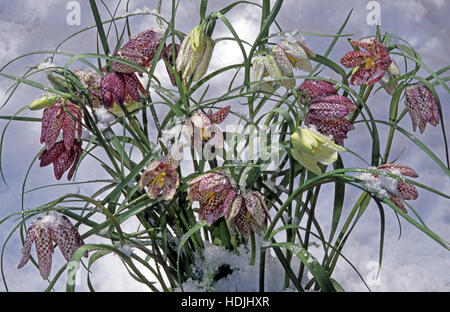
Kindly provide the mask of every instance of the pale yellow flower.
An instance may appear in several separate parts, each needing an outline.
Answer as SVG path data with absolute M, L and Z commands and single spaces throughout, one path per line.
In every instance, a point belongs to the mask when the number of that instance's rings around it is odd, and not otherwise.
M 317 163 L 328 165 L 337 160 L 338 155 L 338 151 L 347 151 L 344 147 L 336 144 L 329 138 L 310 128 L 303 127 L 297 129 L 291 136 L 291 141 L 292 145 L 291 154 L 301 165 L 318 175 L 322 174 L 322 171 Z

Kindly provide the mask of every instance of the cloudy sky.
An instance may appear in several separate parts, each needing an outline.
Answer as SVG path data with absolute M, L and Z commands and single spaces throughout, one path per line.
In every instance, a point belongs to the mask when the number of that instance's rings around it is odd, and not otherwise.
M 450 291 L 450 264 L 448 251 L 402 219 L 400 240 L 397 220 L 393 212 L 386 207 L 386 229 L 384 261 L 380 279 L 371 288 L 376 291 Z M 58 43 L 71 34 L 94 23 L 87 1 L 79 1 L 81 10 L 80 25 L 68 25 L 67 18 L 69 1 L 53 0 L 39 1 L 0 1 L 0 43 L 0 66 L 17 56 L 33 51 L 55 49 Z M 448 16 L 450 4 L 447 0 L 380 0 L 382 30 L 407 40 L 421 55 L 423 60 L 435 71 L 448 65 L 448 54 L 450 50 Z M 328 34 L 335 33 L 349 12 L 353 7 L 353 14 L 344 32 L 357 39 L 374 33 L 376 27 L 367 23 L 367 0 L 303 0 L 299 1 L 286 1 L 277 20 L 283 29 Z M 40 125 L 17 122 L 8 127 L 2 153 L 2 165 L 9 185 L 0 184 L 0 219 L 14 212 L 20 211 L 20 193 L 27 168 L 40 148 L 39 139 Z M 378 260 L 379 216 L 377 206 L 371 205 L 355 229 L 344 250 L 345 255 L 352 261 L 368 282 L 371 278 L 371 263 Z M 448 194 L 450 189 L 449 179 L 427 156 L 407 139 L 398 135 L 395 139 L 391 157 L 416 169 L 420 176 L 420 182 Z M 30 264 L 19 270 L 15 269 L 21 254 L 17 232 L 11 239 L 5 251 L 3 266 L 9 290 L 37 291 L 45 289 L 47 283 L 41 280 L 37 269 Z M 115 290 L 119 291 L 146 290 L 131 279 L 116 256 L 108 256 L 96 264 L 92 278 L 96 290 Z M 450 239 L 450 203 L 420 189 L 419 199 L 411 203 L 429 227 L 446 239 Z M 242 39 L 253 43 L 259 28 L 259 12 L 252 7 L 242 7 L 226 15 Z M 240 52 L 235 44 L 226 41 L 217 44 L 210 69 L 240 62 Z M 186 33 L 198 22 L 198 1 L 181 0 L 176 28 Z M 79 191 L 71 187 L 56 187 L 26 194 L 24 209 L 30 209 L 56 198 L 66 192 Z M 0 115 L 10 115 L 39 96 L 42 92 L 22 85 L 5 107 L 0 110 Z M 90 30 L 64 44 L 60 50 L 75 54 L 95 51 L 95 31 Z M 340 281 L 346 290 L 365 291 L 363 284 L 345 262 L 340 262 L 335 273 L 335 278 Z M 428 127 L 423 135 L 416 134 L 442 160 L 446 159 L 440 127 Z M 51 167 L 39 168 L 36 164 L 32 167 L 25 189 L 55 183 Z M 360 124 L 345 143 L 368 160 L 371 152 L 365 146 L 369 136 Z M 44 62 L 46 55 L 31 55 L 16 62 L 4 71 L 10 74 L 22 75 L 28 67 Z M 381 91 L 368 102 L 377 118 L 387 120 L 389 97 Z M 103 178 L 105 174 L 94 161 L 86 160 L 80 167 L 78 179 Z M 136 33 L 156 25 L 153 16 L 141 16 L 132 19 L 132 32 Z M 317 217 L 326 227 L 330 224 L 332 209 L 324 198 L 318 205 Z M 323 54 L 329 42 L 327 38 L 305 36 L 307 45 L 318 53 Z M 347 41 L 341 38 L 330 57 L 337 62 L 349 48 Z M 447 105 L 450 97 L 442 88 L 438 88 L 445 120 L 449 121 L 450 111 Z M 144 7 L 155 8 L 157 1 L 130 0 L 130 11 Z M 4 243 L 14 223 L 8 222 L 0 225 L 0 241 Z M 12 82 L 0 77 L 0 97 L 2 104 L 6 99 L 5 92 Z M 220 94 L 227 80 L 226 76 L 214 80 L 214 91 Z M 207 12 L 223 8 L 229 1 L 213 0 Z M 227 29 L 218 21 L 215 33 L 216 37 L 229 35 Z M 364 167 L 363 163 L 350 156 L 344 156 L 344 163 Z M 344 214 L 349 212 L 355 196 L 348 194 Z M 78 189 L 83 194 L 94 193 L 94 187 L 83 186 Z M 163 1 L 163 15 L 169 16 L 170 1 Z M 60 254 L 55 254 L 54 273 L 63 260 Z M 400 125 L 410 131 L 411 123 L 408 115 Z M 160 65 L 157 71 L 162 81 L 167 83 L 167 78 Z M 64 276 L 56 286 L 56 290 L 64 290 Z M 55 58 L 55 63 L 62 66 L 68 58 Z M 79 289 L 86 290 L 83 273 Z M 44 75 L 33 78 L 44 83 Z M 38 116 L 39 113 L 26 112 L 26 116 Z M 113 8 L 117 1 L 105 1 Z M 380 126 L 382 135 L 386 138 L 386 129 Z M 119 16 L 124 12 L 123 4 L 119 9 Z M 0 128 L 7 124 L 0 119 Z M 114 30 L 110 42 L 115 40 Z M 131 231 L 135 224 L 128 224 Z M 421 72 L 424 77 L 430 74 Z M 6 290 L 2 284 L 0 290 Z

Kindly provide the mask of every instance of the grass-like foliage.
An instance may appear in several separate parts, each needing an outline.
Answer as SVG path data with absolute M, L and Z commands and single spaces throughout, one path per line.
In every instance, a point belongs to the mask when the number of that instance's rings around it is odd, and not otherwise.
M 443 175 L 450 175 L 447 142 L 441 104 L 436 89 L 448 91 L 446 74 L 449 66 L 434 72 L 407 42 L 379 29 L 368 39 L 344 33 L 351 11 L 334 34 L 303 33 L 281 28 L 276 20 L 284 1 L 236 1 L 215 12 L 208 11 L 208 0 L 201 0 L 198 25 L 191 29 L 178 29 L 177 22 L 179 0 L 165 1 L 172 11 L 170 18 L 160 15 L 161 0 L 156 10 L 139 10 L 118 16 L 116 7 L 107 8 L 108 15 L 100 16 L 97 0 L 89 4 L 96 24 L 80 30 L 65 39 L 53 50 L 31 52 L 15 58 L 0 68 L 0 77 L 13 80 L 7 99 L 0 109 L 7 105 L 21 83 L 42 90 L 45 96 L 23 106 L 12 116 L 0 115 L 6 120 L 0 143 L 0 151 L 7 149 L 3 142 L 10 122 L 41 123 L 43 147 L 28 166 L 21 197 L 28 192 L 45 192 L 47 198 L 54 183 L 28 191 L 25 186 L 31 167 L 40 164 L 40 170 L 49 170 L 53 166 L 56 179 L 70 179 L 69 185 L 90 184 L 96 190 L 89 194 L 74 193 L 51 199 L 44 205 L 15 212 L 0 222 L 15 219 L 15 226 L 2 243 L 2 277 L 7 290 L 7 275 L 3 268 L 3 255 L 9 240 L 19 234 L 24 245 L 22 266 L 29 258 L 49 283 L 48 292 L 67 270 L 67 291 L 75 291 L 74 275 L 81 264 L 87 269 L 89 289 L 94 290 L 89 275 L 96 261 L 111 253 L 116 254 L 136 282 L 146 284 L 151 291 L 183 290 L 186 281 L 195 281 L 205 290 L 213 290 L 221 279 L 239 269 L 224 262 L 220 266 L 209 263 L 211 248 L 219 248 L 244 259 L 258 272 L 259 290 L 267 289 L 267 259 L 273 255 L 284 271 L 284 287 L 299 290 L 341 291 L 343 287 L 332 277 L 338 261 L 346 261 L 363 278 L 343 252 L 344 246 L 371 202 L 380 212 L 380 229 L 379 264 L 383 258 L 385 209 L 389 209 L 438 243 L 436 247 L 449 249 L 448 243 L 424 223 L 410 204 L 422 191 L 430 192 L 439 200 L 448 200 L 450 196 L 421 183 L 416 170 L 390 156 L 394 136 L 404 136 L 425 153 L 429 162 L 439 166 Z M 262 17 L 259 32 L 253 42 L 243 41 L 227 15 L 248 5 Z M 213 71 L 208 67 L 216 46 L 220 41 L 233 41 L 237 52 L 242 54 L 239 62 Z M 75 40 L 87 30 L 98 37 L 96 53 L 75 54 L 60 50 L 63 43 Z M 19 60 L 37 54 L 50 61 L 56 56 L 67 61 L 53 66 L 30 66 L 20 78 L 7 72 Z M 414 131 L 426 131 L 432 126 L 441 126 L 446 159 L 440 159 Z M 368 131 L 370 139 L 366 144 L 371 156 L 368 160 L 346 148 L 349 131 Z M 85 181 L 77 172 L 90 157 L 111 177 Z M 382 120 L 375 119 L 368 104 L 368 98 L 378 96 L 387 91 L 391 100 Z M 315 216 L 321 196 L 329 197 L 332 204 L 330 211 L 331 227 L 324 229 Z M 52 251 L 59 247 L 69 262 L 50 277 Z M 154 24 L 134 34 L 133 19 L 140 15 L 154 15 Z M 322 55 L 306 46 L 301 35 L 330 43 Z M 329 58 L 337 42 L 349 40 L 348 53 L 335 60 Z M 123 231 L 122 223 L 135 219 L 140 225 L 135 232 Z M 220 23 L 229 30 L 229 37 L 217 37 L 215 29 Z M 409 114 L 414 126 L 406 130 L 398 125 Z M 21 116 L 28 110 L 42 110 L 42 118 Z M 158 63 L 167 69 L 167 77 L 157 77 L 155 70 Z M 46 71 L 48 82 L 33 81 L 33 75 Z M 355 203 L 344 200 L 349 191 L 361 194 Z M 213 91 L 217 82 L 228 86 L 222 94 Z M 368 164 L 363 168 L 355 168 L 351 158 Z M 232 128 L 221 128 L 221 123 L 233 118 Z M 334 186 L 334 195 L 323 191 L 323 185 Z M 90 244 L 94 236 L 103 238 L 103 244 Z M 400 67 L 391 60 L 394 55 L 404 60 Z M 0 170 L 3 182 L 7 181 L 0 158 Z M 36 261 L 30 249 L 34 242 L 37 252 Z M 381 126 L 388 127 L 388 133 L 378 132 Z M 348 156 L 345 165 L 341 156 L 344 152 Z

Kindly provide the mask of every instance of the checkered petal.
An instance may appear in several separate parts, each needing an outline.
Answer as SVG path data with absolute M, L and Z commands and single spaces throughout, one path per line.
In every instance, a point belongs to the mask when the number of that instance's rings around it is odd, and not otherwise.
M 316 127 L 317 131 L 324 135 L 332 136 L 336 144 L 343 145 L 343 140 L 347 138 L 347 133 L 355 128 L 351 122 L 344 118 L 339 119 L 335 120 L 326 120 L 316 119 L 309 116 L 305 120 L 305 125 L 313 125 Z
M 399 197 L 405 200 L 416 200 L 418 197 L 418 192 L 415 186 L 412 185 L 403 181 L 398 181 L 398 193 Z
M 78 118 L 78 114 L 76 113 L 75 109 L 68 109 L 73 116 L 74 114 L 73 118 L 69 113 L 65 113 L 64 115 L 64 119 L 62 127 L 63 139 L 64 145 L 67 151 L 70 151 L 73 147 L 75 139 L 75 135 L 77 124 L 77 122 L 75 118 Z
M 297 90 L 301 92 L 302 91 L 306 91 L 309 93 L 309 97 L 310 101 L 315 98 L 322 96 L 330 95 L 334 95 L 338 93 L 337 92 L 333 84 L 327 81 L 319 80 L 307 79 L 299 86 Z M 306 97 L 305 95 L 302 95 L 301 101 L 303 102 Z
M 394 171 L 399 171 L 401 175 L 416 178 L 420 177 L 419 176 L 417 172 L 408 166 L 400 164 L 392 163 L 387 163 L 389 164 L 384 164 L 377 167 L 377 169 L 388 171 L 392 173 Z
M 231 229 L 234 233 L 237 229 L 241 235 L 246 239 L 249 237 L 252 229 L 252 227 L 249 221 L 249 214 L 245 207 L 246 206 L 242 204 L 241 208 L 238 210 L 236 215 L 231 219 L 230 224 Z
M 174 196 L 176 192 L 176 190 L 179 185 L 179 176 L 177 172 L 176 171 L 172 171 L 167 174 L 165 178 L 164 183 L 162 190 L 162 195 L 165 201 L 166 200 L 171 200 Z
M 407 210 L 404 205 L 400 198 L 394 195 L 392 195 L 390 199 L 393 203 L 405 213 L 407 213 Z
M 342 65 L 343 65 L 348 68 L 352 68 L 360 65 L 364 62 L 366 58 L 370 56 L 371 55 L 366 52 L 362 51 L 350 51 L 343 56 L 340 61 Z
M 193 125 L 198 128 L 205 128 L 211 125 L 211 121 L 207 114 L 206 115 L 200 112 L 195 112 L 191 118 L 190 119 Z
M 123 105 L 125 98 L 125 82 L 122 75 L 118 73 L 112 72 L 107 74 L 102 78 L 101 83 L 101 94 L 102 98 L 105 108 L 109 109 L 115 104 L 119 105 Z
M 77 230 L 69 220 L 66 216 L 59 216 L 59 224 L 55 228 L 51 228 L 52 234 L 64 257 L 67 261 L 71 260 L 75 252 L 80 246 L 85 245 L 83 241 Z
M 219 124 L 223 122 L 224 120 L 228 115 L 230 111 L 231 106 L 226 106 L 215 113 L 206 115 L 209 119 L 211 123 L 215 124 Z
M 46 143 L 46 141 L 49 129 L 51 124 L 56 117 L 57 114 L 59 110 L 59 106 L 55 104 L 59 103 L 57 102 L 53 105 L 44 109 L 42 119 L 41 132 L 40 143 Z M 60 104 L 62 102 L 60 101 L 59 101 Z
M 39 269 L 41 277 L 46 280 L 50 274 L 52 262 L 52 257 L 53 247 L 51 237 L 51 229 L 43 227 L 39 227 L 38 232 L 36 236 L 35 243 Z
M 162 39 L 162 32 L 155 29 L 148 29 L 132 37 L 123 47 L 119 49 L 115 56 L 128 61 L 145 68 L 149 67 L 154 57 L 154 55 Z M 138 70 L 128 65 L 113 61 L 111 64 L 114 71 L 122 73 L 130 73 L 138 71 Z
M 439 113 L 437 105 L 433 95 L 431 91 L 427 87 L 423 85 L 418 84 L 411 87 L 406 88 L 405 93 L 406 97 L 405 102 L 405 106 L 410 114 L 412 121 L 413 125 L 413 129 L 415 132 L 418 125 L 421 133 L 423 133 L 425 129 L 426 124 L 429 123 L 433 126 L 436 126 L 439 122 Z
M 61 178 L 65 171 L 66 171 L 70 168 L 74 161 L 75 157 L 75 155 L 72 150 L 70 151 L 64 150 L 59 156 L 53 163 L 54 169 L 55 178 L 58 180 Z
M 265 213 L 267 218 L 271 219 L 267 206 L 265 202 L 265 200 L 262 194 L 256 191 L 254 191 L 253 194 L 260 202 L 262 209 L 263 207 L 264 213 Z
M 229 180 L 225 175 L 216 173 L 212 175 L 207 177 L 206 177 L 199 182 L 199 190 L 202 191 L 219 192 L 225 189 L 231 188 L 231 184 Z
M 342 118 L 349 114 L 352 111 L 356 109 L 356 105 L 348 98 L 343 96 L 337 95 L 330 95 L 312 99 L 309 104 L 308 115 L 312 118 L 328 120 L 333 120 Z
M 46 145 L 48 149 L 52 148 L 56 141 L 62 128 L 63 123 L 64 119 L 64 113 L 62 108 L 62 104 L 59 102 L 54 104 L 52 108 L 44 110 L 44 114 L 43 119 L 46 119 L 45 124 L 46 130 L 41 131 L 45 133 L 45 137 L 43 141 Z M 47 115 L 49 116 L 44 116 Z
M 266 212 L 262 206 L 260 199 L 254 193 L 256 192 L 248 192 L 247 194 L 245 203 L 246 203 L 247 210 L 251 215 L 253 217 L 254 221 L 257 225 L 261 225 L 263 224 L 266 217 Z
M 44 167 L 56 161 L 65 150 L 65 147 L 63 142 L 58 142 L 50 149 L 45 149 L 41 154 L 39 157 L 40 161 L 40 167 Z
M 39 226 L 34 225 L 32 224 L 28 229 L 25 241 L 23 247 L 21 251 L 22 253 L 22 257 L 19 263 L 17 268 L 19 269 L 25 265 L 29 260 L 31 253 L 31 249 L 32 245 L 35 241 L 37 236 L 39 233 Z
M 82 152 L 81 144 L 80 142 L 76 142 L 74 145 L 73 149 L 74 159 L 72 165 L 68 174 L 67 177 L 68 180 L 71 180 L 77 165 L 81 156 Z
M 223 206 L 222 204 L 226 198 L 227 192 L 225 191 L 215 193 L 214 197 L 210 198 L 206 198 L 206 199 L 202 204 L 201 202 L 200 208 L 198 212 L 200 220 L 206 220 L 210 225 L 223 215 Z
M 122 74 L 123 79 L 125 86 L 125 101 L 126 103 L 134 101 L 140 101 L 141 98 L 139 92 L 143 93 L 144 96 L 145 94 L 145 90 L 142 86 L 140 82 L 137 78 L 134 73 L 129 73 L 131 74 Z
M 361 67 L 352 75 L 350 79 L 350 83 L 356 86 L 365 85 L 372 85 L 381 80 L 383 77 L 386 70 L 378 67 L 375 67 L 371 69 L 367 69 L 363 67 Z
M 225 199 L 223 203 L 223 208 L 222 206 L 223 213 L 225 217 L 228 217 L 230 213 L 233 206 L 233 203 L 236 197 L 237 193 L 237 189 L 233 188 L 230 188 L 227 192 L 226 198 Z
M 197 201 L 202 202 L 206 200 L 206 193 L 202 191 L 199 190 L 199 182 L 192 184 L 189 190 L 188 195 L 188 199 L 192 201 Z

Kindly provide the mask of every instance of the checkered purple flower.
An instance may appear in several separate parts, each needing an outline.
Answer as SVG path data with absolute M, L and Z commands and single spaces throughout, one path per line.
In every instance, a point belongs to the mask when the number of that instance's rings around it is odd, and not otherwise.
M 298 89 L 300 91 L 307 91 L 309 95 L 308 112 L 305 122 L 305 126 L 314 125 L 319 133 L 326 135 L 331 135 L 337 144 L 342 145 L 344 140 L 347 136 L 348 131 L 353 130 L 354 126 L 345 117 L 352 111 L 356 109 L 356 105 L 348 98 L 337 94 L 336 90 L 333 85 L 329 82 L 321 80 L 305 80 Z M 306 99 L 304 95 L 303 100 Z
M 19 270 L 28 262 L 31 255 L 31 246 L 35 243 L 39 269 L 41 277 L 45 280 L 50 275 L 52 263 L 52 254 L 54 251 L 53 243 L 56 243 L 67 261 L 71 260 L 76 250 L 84 244 L 84 243 L 78 231 L 69 220 L 66 216 L 51 213 L 51 214 L 33 220 L 28 230 L 22 251 L 22 257 L 18 265 Z M 88 256 L 87 251 L 84 256 Z
M 101 85 L 101 94 L 105 108 L 109 109 L 116 105 L 122 106 L 124 103 L 139 102 L 141 99 L 140 93 L 141 94 L 146 97 L 146 92 L 142 85 L 134 73 L 128 73 L 112 72 L 107 74 L 102 78 Z
M 399 208 L 404 212 L 407 213 L 407 211 L 401 199 L 406 200 L 416 200 L 418 197 L 418 192 L 416 187 L 406 182 L 401 180 L 397 180 L 397 185 L 396 190 L 392 191 L 388 191 L 390 196 L 390 200 Z M 405 176 L 410 177 L 417 178 L 420 176 L 413 169 L 408 166 L 399 164 L 383 164 L 375 168 L 382 171 L 383 171 L 401 176 Z M 375 178 L 379 178 L 379 176 L 375 174 Z
M 144 68 L 148 68 L 153 60 L 156 51 L 161 41 L 163 34 L 161 30 L 151 28 L 140 33 L 134 36 L 123 46 L 119 49 L 115 55 L 115 57 L 128 61 Z M 120 73 L 132 73 L 138 71 L 136 68 L 130 66 L 116 61 L 112 61 L 111 66 L 114 71 Z
M 362 48 L 367 51 L 358 50 L 346 53 L 341 59 L 341 64 L 349 68 L 358 67 L 351 77 L 350 79 L 350 83 L 357 86 L 364 85 L 372 85 L 381 80 L 391 64 L 392 61 L 388 53 L 387 47 L 374 39 L 365 39 L 361 40 L 350 40 L 350 44 L 354 47 Z
M 201 220 L 206 220 L 210 225 L 229 211 L 233 200 L 237 193 L 237 189 L 232 185 L 228 177 L 221 172 L 215 172 L 202 175 L 189 182 L 190 187 L 188 197 L 192 201 L 200 201 L 199 218 Z
M 406 97 L 405 102 L 405 106 L 410 114 L 414 131 L 416 131 L 417 127 L 418 126 L 421 133 L 423 133 L 425 129 L 427 123 L 431 124 L 432 126 L 436 126 L 439 122 L 439 114 L 437 105 L 434 97 L 431 91 L 425 86 L 421 84 L 416 84 L 405 89 L 405 93 Z
M 254 233 L 261 233 L 263 229 L 265 219 L 270 217 L 268 210 L 263 197 L 258 191 L 247 191 L 245 198 L 241 195 L 237 195 L 232 202 L 226 216 L 230 223 L 231 229 L 234 231 L 238 230 L 244 238 L 248 238 L 252 230 Z
M 162 161 L 152 161 L 148 168 L 144 171 L 141 177 L 140 184 L 141 190 L 147 187 L 148 196 L 153 199 L 156 199 L 161 192 L 163 196 L 164 200 L 171 200 L 175 194 L 176 190 L 179 185 L 179 176 L 176 170 L 179 164 L 179 162 L 175 160 L 170 156 L 166 156 Z

